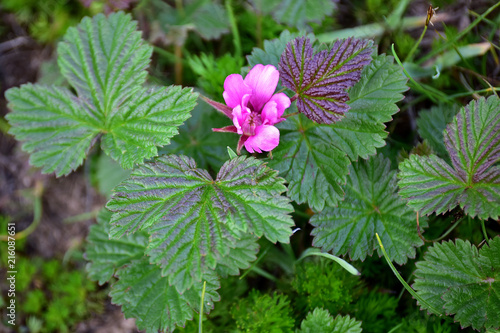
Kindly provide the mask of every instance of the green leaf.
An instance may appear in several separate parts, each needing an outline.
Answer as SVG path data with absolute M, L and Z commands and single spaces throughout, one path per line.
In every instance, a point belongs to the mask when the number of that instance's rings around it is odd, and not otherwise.
M 435 308 L 442 309 L 449 315 L 454 314 L 455 320 L 459 321 L 462 327 L 472 326 L 476 331 L 483 328 L 492 329 L 500 329 L 500 237 L 497 236 L 479 250 L 468 241 L 458 239 L 455 243 L 451 242 L 436 243 L 424 257 L 424 260 L 417 263 L 416 278 L 413 286 L 417 293 Z
M 238 137 L 232 133 L 214 133 L 211 128 L 217 128 L 227 126 L 227 117 L 215 111 L 206 103 L 201 103 L 196 106 L 192 112 L 192 116 L 183 126 L 179 127 L 179 134 L 173 138 L 171 144 L 160 149 L 160 153 L 165 153 L 191 156 L 196 162 L 199 168 L 218 170 L 226 160 L 227 148 L 228 143 L 232 142 L 236 143 Z
M 90 279 L 97 281 L 101 285 L 110 280 L 116 270 L 123 266 L 132 262 L 133 260 L 142 258 L 148 242 L 148 235 L 144 232 L 139 232 L 135 234 L 126 236 L 119 240 L 109 238 L 111 212 L 103 208 L 99 213 L 96 225 L 91 226 L 87 239 L 86 254 L 86 258 L 89 262 L 86 266 Z
M 334 319 L 327 310 L 319 308 L 315 308 L 313 312 L 309 312 L 306 318 L 302 321 L 300 330 L 298 330 L 298 333 L 362 333 L 361 322 L 355 320 L 355 319 L 348 316 L 341 316 L 339 315 Z
M 203 39 L 218 39 L 224 34 L 229 32 L 229 23 L 228 16 L 224 7 L 217 3 L 207 0 L 192 0 L 185 1 L 182 11 L 175 8 L 164 2 L 157 2 L 152 5 L 158 8 L 150 7 L 153 12 L 153 16 L 157 15 L 160 23 L 164 32 L 166 41 L 171 43 L 184 44 L 187 37 L 188 32 L 192 30 L 199 34 Z
M 289 199 L 280 195 L 287 188 L 283 185 L 284 179 L 277 177 L 276 171 L 270 169 L 258 160 L 241 156 L 224 163 L 215 180 L 204 170 L 197 168 L 193 160 L 184 156 L 171 155 L 161 157 L 134 170 L 130 178 L 117 187 L 114 195 L 106 206 L 115 213 L 112 218 L 111 236 L 116 237 L 139 230 L 147 230 L 151 237 L 149 246 L 146 252 L 151 256 L 150 261 L 161 266 L 163 275 L 170 275 L 170 280 L 180 292 L 190 287 L 194 281 L 200 281 L 202 275 L 208 269 L 214 269 L 240 238 L 240 232 L 251 233 L 258 237 L 265 235 L 270 241 L 288 242 L 293 222 L 289 214 L 292 210 Z
M 451 106 L 447 105 L 441 105 L 439 106 L 432 107 L 428 110 L 419 112 L 419 117 L 417 121 L 418 132 L 421 138 L 426 140 L 432 148 L 436 154 L 443 158 L 449 158 L 443 140 L 443 132 L 448 124 L 453 120 L 453 117 L 458 113 L 458 109 L 455 105 Z
M 97 182 L 99 192 L 104 195 L 108 198 L 110 197 L 114 188 L 125 179 L 129 177 L 131 172 L 130 170 L 123 169 L 120 165 L 108 156 L 104 154 L 100 154 L 98 158 L 96 165 L 95 179 Z
M 252 0 L 257 10 L 266 14 L 271 14 L 277 22 L 301 29 L 306 27 L 306 24 L 312 22 L 321 23 L 325 16 L 331 16 L 335 7 L 334 1 L 328 0 L 258 0 Z
M 102 136 L 102 149 L 125 168 L 130 168 L 136 163 L 157 155 L 157 146 L 166 145 L 177 132 L 177 128 L 189 117 L 189 111 L 195 106 L 197 95 L 192 90 L 175 87 L 164 88 L 154 87 L 148 90 L 142 87 L 145 80 L 152 48 L 142 41 L 140 32 L 136 31 L 136 22 L 131 20 L 130 14 L 116 13 L 106 17 L 101 14 L 91 19 L 86 17 L 76 28 L 70 28 L 58 48 L 61 72 L 77 92 L 76 97 L 68 89 L 29 84 L 7 90 L 6 95 L 12 112 L 6 116 L 12 126 L 10 132 L 19 140 L 24 142 L 23 149 L 31 154 L 31 164 L 41 168 L 44 173 L 55 172 L 57 176 L 68 174 L 82 164 L 92 145 Z
M 9 132 L 15 136 L 17 140 L 25 142 L 21 148 L 31 154 L 30 163 L 37 167 L 41 167 L 44 173 L 56 172 L 57 175 L 64 175 L 68 174 L 82 164 L 83 160 L 89 151 L 99 132 L 98 121 L 95 117 L 91 108 L 83 101 L 75 97 L 65 88 L 50 87 L 38 85 L 27 84 L 19 88 L 11 88 L 5 94 L 9 102 L 9 106 L 13 111 L 6 116 L 12 126 Z
M 328 125 L 315 123 L 301 115 L 291 118 L 277 125 L 280 130 L 280 144 L 273 152 L 274 159 L 269 161 L 269 165 L 281 173 L 289 183 L 288 196 L 299 203 L 307 202 L 315 210 L 320 211 L 326 206 L 335 206 L 343 197 L 342 185 L 348 172 L 349 159 L 356 160 L 360 157 L 365 158 L 376 153 L 376 148 L 386 145 L 384 139 L 387 135 L 384 123 L 390 121 L 394 113 L 398 112 L 397 102 L 403 98 L 402 92 L 407 89 L 406 80 L 398 66 L 393 64 L 393 58 L 382 55 L 374 58 L 369 66 L 365 67 L 361 79 L 349 92 L 349 102 L 350 110 L 342 120 L 334 124 Z
M 174 287 L 169 285 L 168 277 L 162 277 L 160 268 L 153 264 L 149 264 L 146 258 L 143 259 L 135 261 L 130 265 L 123 268 L 118 271 L 119 280 L 112 287 L 110 295 L 114 304 L 121 305 L 126 318 L 135 318 L 137 327 L 149 333 L 155 333 L 159 331 L 173 331 L 176 326 L 184 326 L 185 322 L 192 319 L 194 311 L 199 309 L 203 285 L 203 281 L 207 282 L 204 299 L 204 312 L 209 313 L 213 306 L 220 298 L 216 290 L 221 286 L 215 274 L 204 275 L 202 281 L 195 284 L 188 290 L 180 295 Z
M 440 214 L 450 210 L 458 205 L 471 217 L 478 216 L 481 220 L 490 218 L 497 219 L 500 215 L 500 167 L 495 165 L 500 159 L 500 99 L 494 95 L 487 99 L 483 98 L 470 102 L 468 106 L 461 109 L 459 113 L 447 127 L 444 133 L 444 138 L 446 149 L 452 161 L 452 166 L 448 165 L 445 161 L 434 155 L 426 156 L 417 156 L 413 155 L 407 160 L 400 164 L 399 185 L 401 189 L 399 194 L 408 199 L 408 204 L 415 209 L 426 215 L 433 213 Z
M 250 263 L 256 260 L 256 254 L 258 253 L 259 247 L 257 242 L 258 238 L 249 234 L 245 234 L 229 249 L 229 253 L 218 261 L 216 270 L 219 276 L 225 278 L 229 275 L 238 275 L 242 269 L 246 269 L 250 267 Z
M 375 232 L 380 235 L 390 259 L 400 264 L 406 263 L 408 257 L 415 258 L 415 248 L 424 244 L 417 234 L 416 213 L 407 206 L 405 201 L 397 195 L 396 172 L 390 170 L 390 161 L 382 156 L 378 155 L 367 160 L 355 163 L 350 167 L 346 187 L 346 199 L 336 208 L 327 208 L 320 213 L 313 216 L 309 222 L 316 228 L 311 232 L 314 236 L 313 245 L 319 247 L 324 251 L 331 251 L 335 255 L 344 255 L 348 253 L 353 260 L 359 259 L 363 260 L 377 248 L 379 257 L 383 255 L 375 237 Z M 421 220 L 421 227 L 426 225 L 425 220 Z

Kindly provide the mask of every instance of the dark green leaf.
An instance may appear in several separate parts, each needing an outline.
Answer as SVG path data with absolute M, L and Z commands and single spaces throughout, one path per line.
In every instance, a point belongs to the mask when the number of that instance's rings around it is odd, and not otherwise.
M 277 21 L 300 29 L 305 28 L 307 23 L 312 22 L 321 23 L 325 16 L 329 16 L 332 14 L 335 7 L 334 1 L 328 0 L 252 0 L 257 10 L 266 14 L 271 14 Z
M 193 318 L 194 311 L 199 311 L 203 286 L 203 281 L 207 281 L 204 299 L 204 310 L 208 314 L 220 297 L 216 291 L 220 285 L 215 273 L 204 275 L 201 282 L 196 283 L 182 294 L 178 293 L 175 287 L 169 285 L 169 278 L 161 276 L 161 270 L 158 266 L 151 264 L 145 258 L 134 262 L 130 265 L 118 271 L 119 281 L 113 284 L 110 295 L 114 304 L 121 305 L 126 318 L 135 318 L 137 327 L 149 333 L 156 333 L 160 331 L 172 332 L 176 326 L 184 326 L 186 321 Z
M 215 111 L 207 103 L 201 103 L 196 106 L 192 112 L 192 116 L 184 125 L 179 128 L 179 134 L 173 138 L 171 144 L 161 149 L 160 153 L 182 154 L 192 157 L 200 168 L 218 170 L 227 159 L 227 146 L 237 142 L 238 136 L 231 133 L 214 133 L 211 128 L 219 128 L 227 125 L 227 118 L 221 114 Z
M 390 258 L 400 264 L 404 264 L 408 257 L 415 258 L 415 248 L 424 245 L 417 232 L 416 215 L 396 193 L 396 172 L 390 170 L 390 161 L 380 155 L 367 160 L 355 163 L 350 167 L 346 187 L 346 199 L 336 208 L 327 208 L 320 213 L 313 216 L 310 222 L 316 228 L 311 232 L 314 236 L 313 245 L 321 248 L 326 252 L 331 250 L 334 255 L 344 255 L 348 253 L 352 259 L 365 259 L 367 255 L 372 255 L 374 249 L 378 248 L 378 254 L 382 257 L 382 253 L 375 238 L 375 233 L 379 234 Z M 421 221 L 421 227 L 425 225 L 425 220 Z
M 148 242 L 148 235 L 144 232 L 139 232 L 135 234 L 126 236 L 119 240 L 110 239 L 109 236 L 111 212 L 105 209 L 100 211 L 97 220 L 98 224 L 91 226 L 87 240 L 86 259 L 90 261 L 86 266 L 90 279 L 98 281 L 100 285 L 110 280 L 116 270 L 123 266 L 132 262 L 133 260 L 142 258 Z
M 419 117 L 417 120 L 418 132 L 421 138 L 426 140 L 435 152 L 438 155 L 443 158 L 449 158 L 448 153 L 446 150 L 443 140 L 443 132 L 448 124 L 453 120 L 453 117 L 458 113 L 458 108 L 454 106 L 444 105 L 440 105 L 424 111 L 419 112 Z
M 500 237 L 496 237 L 490 241 L 489 247 L 486 243 L 480 250 L 468 242 L 458 239 L 455 243 L 451 242 L 436 243 L 424 257 L 424 260 L 417 263 L 417 269 L 415 273 L 416 279 L 413 286 L 416 292 L 436 309 L 441 309 L 448 314 L 453 314 L 463 327 L 471 326 L 477 330 L 484 328 L 493 329 L 499 329 L 500 323 Z

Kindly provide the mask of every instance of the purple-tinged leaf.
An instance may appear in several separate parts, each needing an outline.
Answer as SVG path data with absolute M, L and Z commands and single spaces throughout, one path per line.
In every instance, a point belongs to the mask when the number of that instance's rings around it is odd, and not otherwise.
M 277 173 L 255 158 L 238 157 L 226 162 L 221 168 L 215 180 L 206 170 L 199 169 L 191 158 L 184 156 L 169 155 L 160 157 L 135 169 L 131 176 L 117 187 L 115 193 L 106 206 L 112 211 L 110 237 L 118 238 L 126 234 L 144 230 L 150 234 L 149 245 L 145 251 L 151 263 L 160 265 L 163 276 L 169 275 L 169 281 L 181 293 L 190 288 L 195 282 L 199 282 L 205 273 L 215 269 L 218 263 L 227 261 L 224 257 L 239 256 L 240 262 L 253 257 L 247 253 L 243 255 L 232 251 L 242 239 L 242 232 L 252 234 L 256 237 L 266 236 L 270 241 L 288 242 L 293 224 L 290 214 L 293 210 L 288 198 L 280 194 L 286 190 L 284 179 L 277 177 Z M 240 267 L 245 267 L 244 263 L 237 263 L 231 272 Z
M 412 156 L 400 165 L 399 183 L 401 195 L 409 200 L 409 205 L 427 215 L 433 213 L 441 214 L 452 209 L 458 205 L 471 217 L 477 216 L 482 219 L 495 218 L 500 217 L 500 167 L 495 165 L 500 159 L 500 98 L 493 96 L 487 99 L 482 98 L 477 101 L 472 101 L 467 107 L 463 108 L 448 126 L 444 132 L 444 140 L 446 149 L 452 161 L 452 168 L 445 161 L 434 155 L 428 157 Z
M 341 120 L 350 107 L 345 103 L 350 99 L 347 90 L 360 80 L 362 69 L 371 62 L 371 41 L 351 38 L 337 40 L 330 50 L 325 50 L 313 55 L 313 48 L 309 39 L 302 37 L 296 39 L 289 43 L 281 57 L 279 65 L 280 75 L 284 85 L 298 94 L 297 105 L 299 111 L 315 122 L 329 124 Z

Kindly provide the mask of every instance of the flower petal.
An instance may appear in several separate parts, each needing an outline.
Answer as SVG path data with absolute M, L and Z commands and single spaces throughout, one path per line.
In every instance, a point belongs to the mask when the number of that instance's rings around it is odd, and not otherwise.
M 238 105 L 233 109 L 232 116 L 234 126 L 237 128 L 237 133 L 241 135 L 243 132 L 242 126 L 244 125 L 246 119 L 250 113 L 250 110 L 247 108 L 242 108 L 241 105 Z
M 245 147 L 248 152 L 252 153 L 256 151 L 260 153 L 263 151 L 270 151 L 277 147 L 279 143 L 279 139 L 280 135 L 279 131 L 276 127 L 268 125 L 260 125 L 262 126 L 257 126 L 255 130 L 256 134 L 254 136 L 250 136 L 244 143 Z
M 291 105 L 291 102 L 287 95 L 283 93 L 280 93 L 273 95 L 269 102 L 265 104 L 261 115 L 262 123 L 266 125 L 273 125 L 280 122 L 285 120 L 285 118 L 280 118 L 283 114 L 285 109 Z
M 267 103 L 275 91 L 279 80 L 279 72 L 273 65 L 266 65 L 258 64 L 253 67 L 245 78 L 244 81 L 248 87 L 252 88 L 252 94 L 250 102 L 256 112 L 260 112 L 265 103 Z
M 289 108 L 291 104 L 291 101 L 289 97 L 284 93 L 280 93 L 273 95 L 269 102 L 276 102 L 277 106 L 276 105 L 277 110 L 277 114 L 278 122 L 285 120 L 285 119 L 280 117 L 283 115 L 285 109 Z
M 235 108 L 236 106 L 241 104 L 244 95 L 252 93 L 252 89 L 244 82 L 242 76 L 238 74 L 232 74 L 225 78 L 223 96 L 226 103 L 230 108 Z

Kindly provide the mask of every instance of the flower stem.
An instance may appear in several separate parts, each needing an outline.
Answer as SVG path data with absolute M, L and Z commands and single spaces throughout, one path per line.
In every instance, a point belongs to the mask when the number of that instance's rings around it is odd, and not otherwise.
M 487 243 L 489 244 L 489 238 L 486 231 L 485 224 L 483 219 L 480 220 L 483 234 Z
M 379 233 L 376 233 L 376 237 L 385 258 L 391 269 L 400 282 L 402 283 L 404 287 L 415 299 L 419 301 L 421 306 L 424 306 L 429 310 L 435 313 L 437 315 L 441 317 L 442 313 L 436 309 L 413 290 L 404 279 L 403 279 L 394 266 L 388 256 L 378 234 Z
M 238 58 L 242 57 L 242 51 L 239 33 L 236 21 L 232 7 L 232 5 L 231 0 L 225 0 L 225 5 L 229 18 L 232 32 L 233 36 L 233 41 L 235 48 L 235 54 Z
M 201 300 L 200 304 L 199 321 L 199 333 L 201 333 L 203 332 L 202 325 L 203 313 L 204 301 L 206 286 L 206 281 L 204 281 L 203 286 Z
M 298 110 L 297 112 L 294 112 L 283 116 L 283 118 L 288 118 L 299 114 Z

